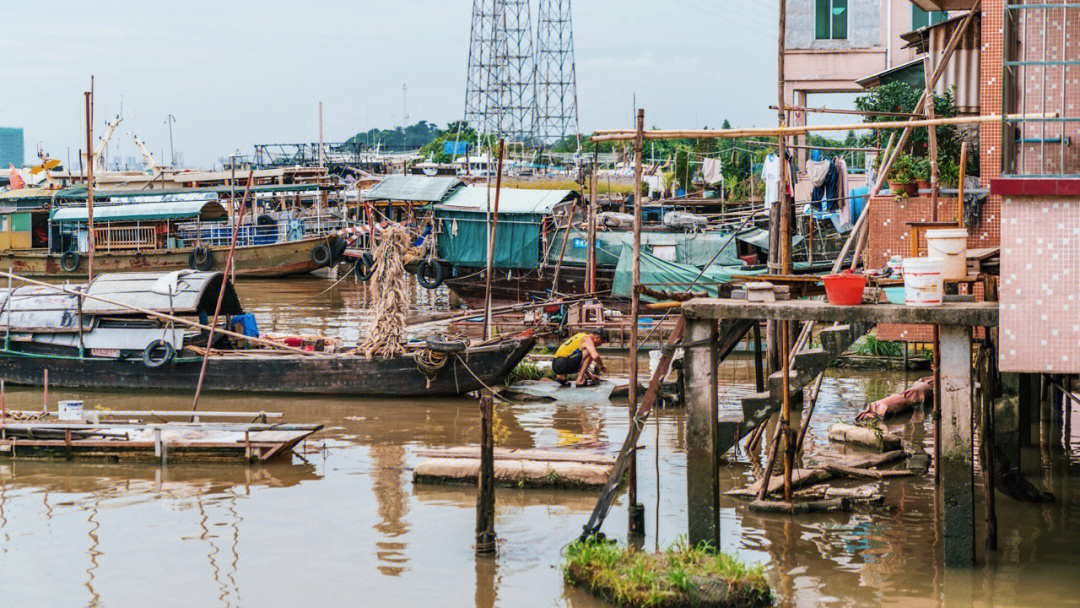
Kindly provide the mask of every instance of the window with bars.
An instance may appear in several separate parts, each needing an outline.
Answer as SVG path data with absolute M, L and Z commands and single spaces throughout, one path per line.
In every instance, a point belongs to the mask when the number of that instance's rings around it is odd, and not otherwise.
M 847 39 L 848 9 L 848 0 L 816 0 L 815 23 L 815 38 L 819 40 L 836 39 Z
M 948 11 L 926 11 L 912 4 L 912 18 L 911 29 L 914 30 L 943 22 L 948 19 Z
M 1003 36 L 1002 121 L 1002 174 L 1047 177 L 1080 177 L 1080 86 L 1075 85 L 1080 79 L 1080 48 L 1075 40 L 1080 34 L 1080 2 L 1051 3 L 1011 0 L 1005 4 Z

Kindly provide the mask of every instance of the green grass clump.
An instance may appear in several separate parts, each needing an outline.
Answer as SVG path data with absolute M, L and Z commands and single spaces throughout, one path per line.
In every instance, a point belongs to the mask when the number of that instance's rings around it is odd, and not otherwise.
M 572 543 L 566 550 L 562 573 L 567 583 L 584 588 L 620 606 L 662 608 L 689 606 L 768 606 L 773 604 L 773 596 L 762 567 L 751 567 L 704 544 L 693 548 L 683 540 L 677 541 L 667 549 L 656 553 L 646 552 L 598 539 Z
M 869 335 L 861 346 L 857 349 L 856 354 L 883 357 L 903 357 L 903 347 L 900 342 L 884 341 L 878 340 L 874 335 Z
M 521 361 L 509 374 L 506 379 L 506 384 L 509 385 L 522 380 L 540 380 L 546 377 L 554 377 L 549 368 L 545 369 L 533 362 L 529 361 Z

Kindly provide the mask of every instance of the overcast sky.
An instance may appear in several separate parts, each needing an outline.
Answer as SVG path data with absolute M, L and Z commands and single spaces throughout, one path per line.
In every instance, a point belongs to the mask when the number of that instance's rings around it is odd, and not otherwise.
M 24 127 L 28 163 L 39 140 L 50 155 L 66 160 L 83 142 L 83 94 L 93 73 L 96 84 L 95 135 L 102 133 L 104 121 L 123 110 L 124 120 L 116 139 L 123 141 L 122 156 L 137 155 L 130 137 L 138 134 L 156 156 L 168 155 L 167 114 L 175 116 L 174 141 L 186 164 L 207 167 L 236 149 L 250 155 L 254 143 L 317 141 L 317 101 L 323 100 L 325 140 L 340 141 L 371 127 L 396 127 L 402 122 L 402 84 L 407 85 L 409 123 L 422 119 L 444 125 L 463 116 L 471 1 L 467 0 L 355 0 L 332 2 L 313 0 L 226 0 L 167 3 L 134 1 L 104 2 L 6 2 L 0 27 L 0 125 Z M 648 127 L 718 127 L 725 117 L 737 126 L 772 124 L 776 116 L 766 108 L 776 97 L 776 4 L 743 0 L 675 0 L 668 2 L 577 0 L 573 12 L 581 129 L 631 127 L 633 96 L 645 110 Z

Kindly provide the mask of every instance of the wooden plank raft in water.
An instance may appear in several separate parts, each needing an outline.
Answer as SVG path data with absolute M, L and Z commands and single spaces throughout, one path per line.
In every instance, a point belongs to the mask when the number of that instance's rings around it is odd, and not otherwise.
M 115 461 L 150 461 L 155 462 L 204 461 L 264 462 L 287 454 L 304 439 L 321 429 L 323 425 L 305 424 L 162 423 L 158 424 L 108 422 L 97 424 L 81 422 L 7 422 L 0 425 L 0 459 L 85 459 Z
M 494 448 L 494 469 L 496 484 L 505 487 L 575 489 L 601 487 L 606 482 L 615 461 L 613 456 L 574 449 L 557 450 L 549 449 L 516 449 Z M 415 451 L 417 455 L 426 458 L 415 467 L 412 480 L 418 484 L 476 484 L 480 462 L 480 452 L 478 447 L 460 447 L 443 449 L 424 449 Z

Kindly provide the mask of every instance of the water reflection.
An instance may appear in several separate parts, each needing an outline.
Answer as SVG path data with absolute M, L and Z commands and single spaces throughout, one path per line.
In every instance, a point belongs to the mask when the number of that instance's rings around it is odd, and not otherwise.
M 24 461 L 0 462 L 0 605 L 317 605 L 353 604 L 604 607 L 587 593 L 565 586 L 556 567 L 563 547 L 578 534 L 597 498 L 594 492 L 497 489 L 498 556 L 489 560 L 473 556 L 474 487 L 413 485 L 411 475 L 418 449 L 476 444 L 480 417 L 476 402 L 466 398 L 417 401 L 336 397 L 209 394 L 203 397 L 206 410 L 283 411 L 288 421 L 328 425 L 292 462 L 261 466 L 104 464 Z M 1080 440 L 1076 426 L 1047 415 L 1046 438 L 1068 438 L 1070 447 L 1026 448 L 1025 472 L 1058 495 L 1055 503 L 1035 505 L 998 498 L 1000 546 L 984 566 L 962 573 L 941 570 L 938 511 L 930 476 L 880 483 L 888 509 L 790 517 L 749 512 L 744 501 L 721 497 L 722 547 L 751 562 L 763 564 L 786 605 L 1049 605 L 1075 604 L 1080 596 L 1080 508 Z M 319 332 L 355 340 L 365 319 L 363 290 L 349 279 L 323 295 L 327 281 L 241 282 L 241 294 L 264 330 Z M 647 506 L 645 547 L 666 546 L 686 532 L 684 412 L 663 409 L 642 436 L 638 462 L 640 501 Z M 630 424 L 625 403 L 582 405 L 516 403 L 497 406 L 508 447 L 577 446 L 614 452 Z M 864 402 L 901 388 L 916 375 L 846 370 L 828 375 L 804 444 L 807 451 L 845 450 L 827 441 L 827 426 L 838 419 L 850 419 Z M 75 398 L 117 409 L 189 408 L 191 393 L 140 394 L 52 389 L 52 399 Z M 758 479 L 775 430 L 770 424 L 758 449 L 736 456 L 722 471 L 723 492 Z M 752 360 L 737 356 L 719 370 L 725 407 L 752 391 Z M 888 424 L 909 441 L 927 445 L 929 422 L 920 413 Z M 618 498 L 603 531 L 624 541 L 627 517 L 624 497 Z M 40 390 L 8 388 L 8 408 L 31 409 L 40 406 Z

